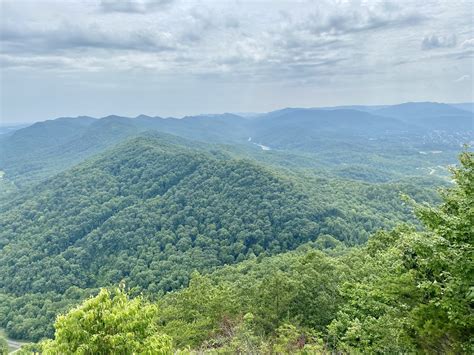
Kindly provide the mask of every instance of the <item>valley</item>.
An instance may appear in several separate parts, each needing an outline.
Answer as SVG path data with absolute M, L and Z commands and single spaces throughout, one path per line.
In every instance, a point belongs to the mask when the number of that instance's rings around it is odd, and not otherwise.
M 334 304 L 327 303 L 326 294 L 319 292 L 317 306 L 292 289 L 306 290 L 311 299 L 313 283 L 324 282 L 325 292 L 342 293 L 342 282 L 354 282 L 359 277 L 348 272 L 371 244 L 393 233 L 403 235 L 404 225 L 415 234 L 424 228 L 402 196 L 410 196 L 416 203 L 438 205 L 441 200 L 435 189 L 453 187 L 453 181 L 447 166 L 456 164 L 460 143 L 442 139 L 422 140 L 421 136 L 445 137 L 437 131 L 441 118 L 436 118 L 436 127 L 406 126 L 401 119 L 380 117 L 351 110 L 289 109 L 266 114 L 252 120 L 229 114 L 178 120 L 146 117 L 64 118 L 34 124 L 0 136 L 2 196 L 0 212 L 0 324 L 12 338 L 33 341 L 54 337 L 54 318 L 105 288 L 112 289 L 123 282 L 133 295 L 143 294 L 162 308 L 158 329 L 173 338 L 176 346 L 202 348 L 225 313 L 241 326 L 241 317 L 250 312 L 258 321 L 251 327 L 262 336 L 277 334 L 284 318 L 280 311 L 261 299 L 275 281 L 286 292 L 279 297 L 287 299 L 284 312 L 294 312 L 292 319 L 305 329 L 319 329 L 325 337 L 335 335 L 336 309 L 344 309 L 342 298 Z M 211 324 L 188 331 L 200 333 L 196 338 L 185 334 L 197 318 L 211 316 L 211 309 L 186 320 L 175 313 L 186 315 L 190 306 L 181 304 L 189 291 L 196 297 L 218 297 L 220 303 L 212 306 L 203 299 L 203 306 L 220 308 Z M 329 313 L 311 313 L 314 321 L 302 315 L 293 302 L 309 302 L 305 307 L 326 308 Z M 473 115 L 456 112 L 467 131 Z M 317 279 L 297 286 L 292 283 L 308 277 Z M 390 263 L 390 257 L 383 248 L 378 251 Z M 233 306 L 219 297 L 228 297 L 236 302 Z M 466 138 L 465 131 L 460 135 L 455 130 L 448 134 Z M 328 271 L 312 275 L 319 269 Z M 341 273 L 341 280 L 332 273 Z

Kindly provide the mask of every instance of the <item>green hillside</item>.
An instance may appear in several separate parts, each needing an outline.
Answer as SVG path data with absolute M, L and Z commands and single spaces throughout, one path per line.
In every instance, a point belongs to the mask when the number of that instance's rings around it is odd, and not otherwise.
M 421 199 L 433 200 L 433 195 L 425 189 L 406 184 L 386 184 L 376 185 L 296 174 L 283 174 L 254 162 L 211 149 L 199 150 L 193 142 L 166 136 L 136 138 L 21 193 L 0 207 L 0 290 L 7 301 L 14 304 L 1 325 L 15 336 L 37 338 L 49 330 L 52 323 L 41 321 L 42 325 L 31 330 L 24 318 L 51 319 L 59 310 L 101 286 L 114 284 L 123 280 L 129 285 L 151 293 L 167 292 L 187 285 L 192 270 L 208 271 L 222 265 L 236 263 L 250 258 L 275 254 L 293 249 L 326 233 L 350 246 L 365 242 L 369 234 L 379 228 L 393 226 L 399 221 L 410 219 L 409 211 L 399 200 L 400 191 L 411 192 Z M 33 311 L 30 303 L 38 304 Z M 169 141 L 182 142 L 178 146 Z
M 253 257 L 236 265 L 227 265 L 205 276 L 194 271 L 188 287 L 163 295 L 153 294 L 154 301 L 139 295 L 134 297 L 134 289 L 128 290 L 125 284 L 101 290 L 99 294 L 58 318 L 55 324 L 55 338 L 30 347 L 45 353 L 78 352 L 85 348 L 92 353 L 127 352 L 172 354 L 176 352 L 220 354 L 237 353 L 271 354 L 356 353 L 472 353 L 472 315 L 472 216 L 474 159 L 472 153 L 464 152 L 461 156 L 461 165 L 454 173 L 456 184 L 441 193 L 442 203 L 437 206 L 416 203 L 408 197 L 403 198 L 412 207 L 424 228 L 421 232 L 411 225 L 400 226 L 390 231 L 379 231 L 373 235 L 364 247 L 348 248 L 330 236 L 321 236 L 314 242 L 309 242 L 290 252 L 268 257 Z
M 251 255 L 270 254 L 290 249 L 316 237 L 324 209 L 318 210 L 312 207 L 307 196 L 297 190 L 292 183 L 249 161 L 218 159 L 209 154 L 165 143 L 156 138 L 139 138 L 53 178 L 25 192 L 3 206 L 0 215 L 1 227 L 0 246 L 0 288 L 2 293 L 13 296 L 13 302 L 35 299 L 44 305 L 32 312 L 45 313 L 44 300 L 57 302 L 64 298 L 77 296 L 76 289 L 89 289 L 124 280 L 149 291 L 168 291 L 186 284 L 192 269 L 207 270 L 220 265 L 241 261 Z M 19 306 L 2 319 L 2 324 L 15 336 L 32 336 L 21 321 L 10 322 L 15 312 L 25 312 Z

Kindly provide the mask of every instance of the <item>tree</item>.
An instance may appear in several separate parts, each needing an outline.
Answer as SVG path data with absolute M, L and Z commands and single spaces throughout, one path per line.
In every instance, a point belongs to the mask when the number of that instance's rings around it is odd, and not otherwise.
M 5 338 L 1 335 L 0 336 L 0 355 L 8 354 L 9 348 L 8 349 L 8 344 Z
M 465 150 L 460 156 L 460 166 L 452 170 L 456 185 L 441 191 L 442 202 L 440 206 L 420 205 L 405 197 L 414 207 L 416 215 L 425 227 L 424 231 L 418 231 L 413 227 L 400 227 L 391 232 L 380 232 L 370 239 L 368 245 L 352 264 L 357 273 L 353 280 L 341 288 L 345 302 L 343 307 L 329 327 L 332 345 L 339 350 L 383 353 L 390 352 L 422 351 L 429 353 L 473 353 L 472 335 L 474 330 L 474 320 L 472 316 L 474 275 L 473 251 L 474 221 L 474 154 Z
M 131 300 L 122 287 L 111 291 L 102 288 L 97 296 L 86 301 L 81 305 L 64 315 L 59 316 L 55 323 L 55 339 L 46 341 L 41 344 L 44 354 L 72 353 L 83 354 L 130 354 L 134 353 L 153 354 L 172 354 L 172 339 L 166 335 L 157 332 L 155 322 L 157 307 L 144 301 L 140 296 Z
M 442 352 L 451 351 L 459 352 L 463 351 L 468 353 L 473 351 L 472 335 L 474 331 L 474 320 L 472 315 L 474 303 L 474 190 L 474 154 L 466 150 L 460 154 L 460 167 L 452 169 L 454 179 L 456 183 L 453 187 L 440 191 L 443 203 L 437 208 L 426 205 L 415 205 L 415 213 L 425 226 L 428 232 L 426 236 L 430 242 L 422 240 L 415 244 L 413 249 L 415 254 L 411 258 L 411 269 L 416 276 L 419 288 L 423 290 L 425 299 L 423 303 L 419 304 L 412 312 L 414 326 L 418 333 L 418 341 L 420 346 L 430 351 Z

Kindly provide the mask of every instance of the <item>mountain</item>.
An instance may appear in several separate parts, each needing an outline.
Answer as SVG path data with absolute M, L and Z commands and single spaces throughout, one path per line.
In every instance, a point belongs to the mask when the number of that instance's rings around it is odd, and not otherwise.
M 107 118 L 100 120 L 87 117 L 79 117 L 77 118 L 62 118 L 54 120 L 36 123 L 28 127 L 16 131 L 10 136 L 0 137 L 0 169 L 6 172 L 7 177 L 20 187 L 29 183 L 34 183 L 65 169 L 137 132 L 134 126 L 115 118 Z
M 208 270 L 220 265 L 243 260 L 251 255 L 270 254 L 294 248 L 315 237 L 325 211 L 311 206 L 307 197 L 290 182 L 251 162 L 239 160 L 224 160 L 181 146 L 168 144 L 156 138 L 137 138 L 107 153 L 56 176 L 29 190 L 2 206 L 0 213 L 0 294 L 46 298 L 49 291 L 57 296 L 71 293 L 75 288 L 88 289 L 125 280 L 131 285 L 137 285 L 152 292 L 172 290 L 186 284 L 192 269 Z
M 290 126 L 300 129 L 309 129 L 314 133 L 318 132 L 325 133 L 325 132 L 357 135 L 362 134 L 369 135 L 374 133 L 378 134 L 386 132 L 401 132 L 412 128 L 396 119 L 384 118 L 378 117 L 369 113 L 351 109 L 336 109 L 332 110 L 310 109 L 286 109 L 278 112 L 277 116 L 274 111 L 258 121 L 257 129 L 265 129 L 269 130 L 272 128 L 280 129 Z
M 437 206 L 413 204 L 424 228 L 420 230 L 406 224 L 390 231 L 379 231 L 369 239 L 367 245 L 357 248 L 345 248 L 330 236 L 321 236 L 315 243 L 308 243 L 294 251 L 258 260 L 254 259 L 221 268 L 208 275 L 194 274 L 188 288 L 166 295 L 158 300 L 159 331 L 172 337 L 176 348 L 209 349 L 214 353 L 245 353 L 286 354 L 325 353 L 329 349 L 351 353 L 402 353 L 410 349 L 415 353 L 431 353 L 434 348 L 448 353 L 455 349 L 460 353 L 471 353 L 473 320 L 470 313 L 471 303 L 469 291 L 472 286 L 472 243 L 468 205 L 473 196 L 473 189 L 466 182 L 473 180 L 473 153 L 463 152 L 461 161 L 464 166 L 456 169 L 455 180 L 461 183 L 443 191 L 441 204 Z M 435 292 L 440 290 L 452 290 L 452 292 Z
M 18 154 L 23 154 L 24 152 L 39 149 L 45 149 L 59 146 L 87 129 L 96 119 L 88 117 L 79 117 L 75 118 L 58 118 L 58 119 L 35 123 L 27 127 L 14 131 L 10 136 L 2 137 L 2 140 L 8 139 L 8 144 L 2 144 L 2 149 L 6 150 L 4 154 L 8 154 L 10 150 Z
M 186 285 L 193 270 L 206 272 L 223 265 L 291 250 L 326 233 L 349 245 L 363 243 L 376 228 L 393 226 L 398 221 L 410 219 L 409 211 L 398 200 L 399 190 L 427 199 L 430 195 L 424 188 L 411 185 L 374 185 L 306 175 L 299 176 L 277 171 L 239 156 L 217 151 L 201 143 L 161 134 L 156 136 L 148 134 L 128 141 L 34 186 L 24 189 L 0 204 L 0 303 L 11 305 L 1 309 L 0 327 L 6 327 L 12 336 L 37 339 L 51 332 L 51 321 L 57 313 L 90 294 L 99 287 L 124 281 L 130 286 L 152 293 L 168 292 Z M 111 120 L 121 128 L 120 121 Z
M 473 121 L 474 117 L 472 113 L 460 109 L 447 104 L 427 102 L 420 102 L 418 103 L 406 103 L 387 107 L 374 111 L 374 114 L 398 119 L 404 122 L 418 126 L 425 129 L 434 130 L 443 130 L 451 132 L 466 131 L 472 131 L 473 127 Z
M 158 131 L 204 141 L 217 142 L 227 140 L 234 140 L 237 135 L 242 141 L 247 138 L 247 133 L 241 133 L 245 128 L 244 119 L 234 115 L 227 114 L 213 117 L 200 116 L 196 117 L 188 117 L 181 119 L 165 119 L 158 117 L 139 116 L 135 118 L 130 118 L 113 115 L 98 119 L 88 117 L 64 118 L 36 123 L 28 127 L 16 131 L 10 136 L 0 137 L 0 170 L 4 171 L 9 179 L 21 187 L 30 183 L 38 182 L 63 170 L 121 141 L 147 131 Z
M 22 128 L 29 126 L 31 124 L 23 123 L 16 124 L 14 123 L 0 123 L 0 135 L 5 135 L 10 134 L 15 131 Z
M 218 353 L 298 354 L 346 351 L 353 353 L 431 353 L 434 348 L 444 353 L 470 353 L 472 326 L 470 291 L 472 287 L 472 246 L 468 207 L 473 191 L 468 182 L 473 178 L 473 154 L 466 151 L 460 155 L 461 165 L 454 170 L 455 183 L 441 194 L 441 205 L 418 204 L 409 198 L 404 199 L 413 207 L 423 228 L 405 223 L 389 231 L 381 229 L 371 237 L 366 245 L 350 249 L 330 235 L 320 234 L 315 241 L 306 243 L 292 251 L 264 257 L 251 255 L 247 260 L 231 265 L 226 265 L 207 273 L 192 272 L 187 286 L 165 294 L 154 292 L 144 294 L 138 288 L 127 288 L 125 283 L 94 290 L 71 287 L 64 294 L 52 295 L 51 291 L 39 295 L 25 294 L 15 297 L 0 293 L 0 321 L 10 334 L 27 334 L 30 338 L 52 333 L 47 328 L 53 314 L 60 309 L 66 309 L 64 302 L 78 303 L 90 293 L 94 294 L 56 319 L 54 338 L 22 348 L 23 352 L 74 353 L 85 348 L 94 353 L 128 353 L 141 352 L 146 344 L 149 353 L 171 353 L 175 352 Z M 153 284 L 155 278 L 146 279 L 147 273 L 143 271 L 133 277 Z M 140 258 L 132 265 L 133 270 L 148 266 Z M 120 265 L 127 268 L 130 253 L 123 253 Z M 153 254 L 153 250 L 144 247 L 139 250 L 142 257 Z M 156 254 L 148 267 L 162 260 Z M 373 190 L 368 204 L 380 194 Z M 334 203 L 340 200 L 335 196 L 330 196 Z M 20 267 L 25 260 L 17 260 Z M 171 255 L 167 261 L 175 262 Z M 352 201 L 345 201 L 353 208 Z
M 344 233 L 337 232 L 346 224 L 342 222 L 336 229 L 331 229 L 330 217 L 345 214 L 324 200 L 331 194 L 331 182 L 320 188 L 328 191 L 316 200 L 309 197 L 308 193 L 291 180 L 253 162 L 214 154 L 181 145 L 171 144 L 161 137 L 138 137 L 27 190 L 0 206 L 1 229 L 0 233 L 1 265 L 0 287 L 11 293 L 40 292 L 46 286 L 58 292 L 63 292 L 70 286 L 94 287 L 101 283 L 116 282 L 123 278 L 132 280 L 143 287 L 168 290 L 178 287 L 185 282 L 187 273 L 194 268 L 208 268 L 245 259 L 250 255 L 271 254 L 284 250 L 290 250 L 313 238 L 322 230 L 344 240 Z M 144 269 L 130 268 L 142 259 Z M 135 274 L 144 271 L 150 272 L 145 280 Z M 79 268 L 85 269 L 77 274 L 71 273 L 72 269 Z M 351 240 L 357 244 L 357 233 L 353 233 Z M 131 259 L 124 265 L 118 266 L 124 259 Z M 17 260 L 26 261 L 18 265 Z M 175 273 L 177 264 L 181 268 Z
M 232 114 L 192 116 L 180 119 L 153 117 L 142 115 L 132 118 L 113 115 L 98 119 L 89 117 L 65 118 L 42 122 L 0 136 L 0 171 L 3 175 L 0 182 L 0 194 L 31 186 L 127 139 L 148 132 L 158 132 L 171 134 L 199 142 L 231 145 L 234 150 L 269 149 L 275 151 L 257 159 L 261 160 L 279 155 L 289 162 L 289 153 L 293 156 L 291 164 L 302 160 L 318 162 L 318 167 L 325 168 L 325 164 L 365 164 L 367 170 L 378 169 L 377 162 L 389 160 L 397 154 L 406 161 L 411 160 L 430 172 L 433 166 L 443 166 L 454 162 L 459 146 L 470 141 L 472 136 L 472 114 L 445 104 L 421 103 L 409 103 L 400 105 L 377 107 L 354 106 L 350 109 L 335 108 L 329 109 L 312 109 L 288 108 L 263 114 L 251 119 Z M 399 163 L 389 174 L 403 172 L 417 174 L 411 166 L 406 170 Z M 336 166 L 336 168 L 347 170 L 347 166 Z M 442 155 L 434 158 L 430 152 Z M 392 162 L 402 162 L 397 158 Z
M 413 126 L 393 118 L 386 118 L 355 110 L 341 109 L 328 110 L 312 109 L 287 109 L 270 113 L 254 122 L 254 135 L 252 139 L 265 145 L 282 149 L 291 149 L 318 150 L 326 147 L 330 144 L 335 145 L 346 145 L 359 144 L 358 140 L 363 139 L 363 145 L 366 145 L 369 138 L 396 135 L 416 130 Z
M 470 102 L 466 103 L 461 103 L 449 104 L 449 105 L 461 110 L 462 110 L 474 113 L 474 102 Z
M 215 115 L 188 116 L 181 119 L 170 119 L 160 122 L 160 126 L 155 126 L 154 128 L 161 131 L 191 139 L 207 142 L 218 142 L 222 143 L 229 142 L 244 141 L 248 136 L 248 130 L 250 124 L 248 120 L 234 114 L 226 113 L 227 114 Z
M 372 112 L 379 109 L 384 108 L 390 106 L 388 105 L 343 105 L 341 106 L 337 106 L 321 107 L 317 109 L 321 109 L 330 110 L 341 109 L 345 109 L 356 110 L 366 112 Z

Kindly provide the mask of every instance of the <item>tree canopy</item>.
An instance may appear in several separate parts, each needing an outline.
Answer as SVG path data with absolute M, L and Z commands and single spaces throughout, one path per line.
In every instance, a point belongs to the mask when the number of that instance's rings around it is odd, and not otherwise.
M 149 354 L 170 354 L 172 350 L 171 338 L 163 334 L 158 333 L 155 323 L 155 319 L 157 312 L 157 307 L 144 301 L 140 296 L 130 300 L 123 288 L 117 288 L 111 291 L 102 289 L 97 296 L 87 300 L 81 305 L 73 309 L 66 314 L 58 317 L 55 323 L 55 335 L 54 340 L 45 341 L 40 344 L 42 353 L 47 354 L 130 354 L 136 353 Z

